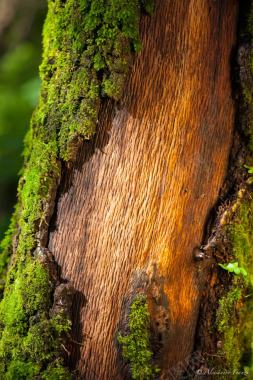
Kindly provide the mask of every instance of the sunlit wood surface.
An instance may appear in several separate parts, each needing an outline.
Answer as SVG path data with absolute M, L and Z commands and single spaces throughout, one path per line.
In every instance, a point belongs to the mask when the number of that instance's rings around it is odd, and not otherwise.
M 73 344 L 71 362 L 80 369 L 83 379 L 94 380 L 125 379 L 126 373 L 117 357 L 116 338 L 118 325 L 121 318 L 123 299 L 137 290 L 132 286 L 136 279 L 147 276 L 148 282 L 137 281 L 140 288 L 148 293 L 153 326 L 157 326 L 158 352 L 159 365 L 163 369 L 161 378 L 170 379 L 170 370 L 185 360 L 192 350 L 200 295 L 196 263 L 192 260 L 192 249 L 201 244 L 204 226 L 208 213 L 215 203 L 226 171 L 233 130 L 234 108 L 231 96 L 230 62 L 235 42 L 237 18 L 237 2 L 233 0 L 156 0 L 156 11 L 152 17 L 143 17 L 141 25 L 143 48 L 135 62 L 121 102 L 115 109 L 108 103 L 101 111 L 99 133 L 94 141 L 85 143 L 74 168 L 66 171 L 61 186 L 56 217 L 51 232 L 49 246 L 62 268 L 62 276 L 72 281 L 74 285 L 86 298 L 85 305 L 80 294 L 76 298 L 74 308 L 74 337 L 76 341 L 82 340 L 83 346 Z

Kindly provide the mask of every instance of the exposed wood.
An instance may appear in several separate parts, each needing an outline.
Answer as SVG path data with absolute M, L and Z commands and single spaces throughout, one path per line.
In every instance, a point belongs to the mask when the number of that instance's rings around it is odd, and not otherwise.
M 133 291 L 131 283 L 138 273 L 145 272 L 150 280 L 148 289 L 153 321 L 160 324 L 157 328 L 161 338 L 160 365 L 163 370 L 162 378 L 169 379 L 169 370 L 185 360 L 192 351 L 200 296 L 201 277 L 192 256 L 193 248 L 201 244 L 204 233 L 203 229 L 210 210 L 216 202 L 226 171 L 233 130 L 234 107 L 231 95 L 230 72 L 230 59 L 235 40 L 237 17 L 237 0 L 184 0 L 156 0 L 156 13 L 150 18 L 143 18 L 141 26 L 143 49 L 135 62 L 120 105 L 114 114 L 109 103 L 101 112 L 99 132 L 95 140 L 84 144 L 75 168 L 67 171 L 61 187 L 55 224 L 51 232 L 49 246 L 62 269 L 63 277 L 69 279 L 80 292 L 75 304 L 74 337 L 76 341 L 83 340 L 84 346 L 73 345 L 71 362 L 76 363 L 84 379 L 123 379 L 125 375 L 118 364 L 116 334 L 122 311 L 123 300 Z M 85 295 L 86 305 L 82 300 L 81 294 Z M 163 295 L 157 298 L 157 292 Z

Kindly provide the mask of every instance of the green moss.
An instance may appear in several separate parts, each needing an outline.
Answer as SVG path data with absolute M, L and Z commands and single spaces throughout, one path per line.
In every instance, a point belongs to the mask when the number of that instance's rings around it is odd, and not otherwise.
M 139 30 L 140 0 L 48 0 L 48 13 L 43 32 L 43 60 L 40 68 L 41 88 L 39 103 L 33 115 L 30 128 L 25 139 L 24 162 L 18 189 L 18 204 L 9 230 L 1 246 L 0 273 L 6 281 L 3 299 L 0 304 L 0 379 L 29 379 L 38 376 L 44 379 L 66 379 L 70 377 L 64 366 L 61 358 L 62 344 L 62 334 L 67 334 L 72 324 L 64 314 L 50 316 L 55 285 L 46 266 L 33 254 L 37 246 L 45 246 L 47 242 L 47 232 L 57 188 L 61 175 L 61 160 L 74 161 L 80 139 L 89 139 L 95 132 L 101 99 L 108 96 L 116 100 L 120 97 L 129 68 L 132 52 L 140 49 Z M 7 277 L 5 277 L 8 259 L 14 251 Z
M 147 14 L 152 15 L 154 11 L 154 5 L 155 7 L 154 0 L 143 0 L 142 3 L 144 9 Z
M 253 50 L 249 43 L 248 47 L 245 44 L 242 48 L 241 56 L 239 60 L 240 64 L 240 77 L 241 93 L 242 97 L 239 105 L 240 107 L 240 122 L 241 128 L 246 136 L 248 141 L 249 152 L 253 153 Z M 252 45 L 253 39 L 253 4 L 251 1 L 251 9 L 248 18 L 248 22 L 246 28 L 243 32 L 244 37 L 247 36 Z
M 38 366 L 33 364 L 29 362 L 20 361 L 16 361 L 11 363 L 8 370 L 6 374 L 6 379 L 9 380 L 18 379 L 23 380 L 30 379 L 34 379 L 37 374 L 38 376 L 39 370 Z
M 70 328 L 70 324 L 67 319 L 55 320 L 49 317 L 49 312 L 51 304 L 52 290 L 52 282 L 48 268 L 37 260 L 31 258 L 26 261 L 24 269 L 22 263 L 19 263 L 16 273 L 12 273 L 12 280 L 9 284 L 4 297 L 0 305 L 0 360 L 1 364 L 0 369 L 0 379 L 33 379 L 35 375 L 42 373 L 47 364 L 58 360 L 58 357 L 61 350 L 61 335 L 62 331 L 68 332 Z M 66 371 L 62 366 L 61 361 L 61 368 L 68 375 Z
M 231 219 L 229 223 L 226 227 L 226 231 L 228 239 L 231 244 L 231 255 L 234 261 L 238 262 L 239 266 L 245 269 L 248 274 L 246 277 L 239 278 L 234 275 L 230 275 L 232 279 L 231 285 L 228 291 L 220 300 L 219 307 L 217 314 L 217 324 L 219 332 L 222 334 L 223 346 L 222 350 L 226 360 L 228 369 L 237 370 L 246 369 L 249 373 L 248 377 L 253 377 L 253 319 L 252 317 L 253 305 L 253 209 L 251 178 L 247 180 L 248 186 L 243 197 L 238 194 L 235 202 L 236 206 L 231 212 Z M 248 150 L 247 159 L 250 165 L 252 164 L 253 140 L 253 52 L 252 47 L 246 47 L 242 54 L 240 70 L 240 77 L 242 96 L 240 104 L 240 119 L 241 127 L 248 141 Z M 253 1 L 250 13 L 247 32 L 246 33 L 253 43 Z M 234 376 L 234 378 L 240 378 L 240 376 Z
M 230 237 L 232 242 L 233 252 L 234 257 L 236 257 L 241 267 L 247 268 L 249 275 L 248 279 L 253 286 L 253 256 L 252 252 L 253 246 L 253 202 L 250 198 L 248 199 L 244 199 L 241 203 L 230 228 Z
M 42 376 L 42 379 L 45 380 L 70 380 L 71 378 L 70 374 L 66 373 L 65 369 L 58 363 L 57 362 L 53 364 L 50 364 L 48 368 L 44 373 Z
M 253 301 L 252 295 L 253 289 L 253 202 L 250 194 L 249 197 L 244 199 L 241 203 L 230 229 L 230 233 L 233 249 L 233 255 L 237 258 L 239 265 L 243 267 L 247 270 L 248 276 L 244 280 L 241 286 L 245 294 L 243 307 L 240 314 L 240 321 L 239 325 L 240 331 L 240 339 L 242 347 L 241 354 L 241 361 L 244 366 L 251 367 L 251 374 L 253 377 L 253 317 L 252 319 Z
M 43 62 L 40 70 L 43 83 L 43 88 L 40 101 L 40 111 L 36 117 L 40 124 L 51 124 L 58 129 L 59 153 L 64 160 L 73 159 L 76 151 L 75 144 L 79 137 L 89 138 L 94 134 L 97 120 L 101 96 L 106 95 L 118 101 L 130 66 L 131 50 L 138 50 L 140 45 L 139 30 L 140 2 L 135 0 L 128 1 L 124 0 L 93 0 L 89 2 L 85 0 L 69 0 L 63 5 L 61 1 L 49 1 L 49 9 L 44 31 L 44 51 Z
M 244 369 L 252 375 L 253 351 L 253 321 L 252 317 L 253 303 L 252 297 L 253 281 L 253 202 L 249 194 L 243 198 L 237 201 L 238 205 L 230 223 L 227 227 L 227 234 L 232 247 L 232 255 L 239 264 L 239 266 L 245 268 L 248 274 L 246 277 L 232 275 L 233 279 L 230 289 L 220 300 L 217 315 L 217 322 L 218 330 L 222 335 L 223 346 L 222 351 L 225 356 L 227 368 L 235 372 Z M 235 379 L 239 377 L 234 376 Z
M 141 380 L 148 379 L 153 379 L 159 371 L 152 363 L 152 352 L 150 348 L 150 317 L 147 302 L 145 296 L 138 296 L 133 302 L 130 308 L 129 319 L 129 334 L 125 336 L 119 335 L 118 340 L 122 347 L 122 351 L 123 357 L 130 365 L 131 374 L 133 379 Z
M 0 299 L 2 298 L 6 277 L 7 270 L 7 266 L 12 253 L 12 242 L 14 237 L 17 232 L 18 210 L 18 205 L 17 205 L 11 219 L 10 225 L 8 229 L 5 234 L 4 238 L 0 244 L 0 249 L 1 253 L 0 258 Z
M 239 370 L 240 368 L 241 351 L 240 334 L 239 327 L 237 322 L 238 313 L 237 308 L 242 296 L 242 292 L 235 280 L 233 284 L 229 291 L 224 297 L 220 299 L 219 304 L 217 315 L 217 322 L 218 330 L 223 336 L 224 345 L 223 346 L 223 352 L 225 356 L 228 368 L 233 372 Z

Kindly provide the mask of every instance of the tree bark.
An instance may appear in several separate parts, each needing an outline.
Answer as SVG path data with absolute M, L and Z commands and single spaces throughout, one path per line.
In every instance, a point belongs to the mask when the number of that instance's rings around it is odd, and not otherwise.
M 70 362 L 80 372 L 83 379 L 122 379 L 127 377 L 127 371 L 118 357 L 117 333 L 126 317 L 126 305 L 129 299 L 140 291 L 147 295 L 151 317 L 154 345 L 162 379 L 179 378 L 181 370 L 179 364 L 184 363 L 192 352 L 205 269 L 193 260 L 193 249 L 204 242 L 208 217 L 217 200 L 225 176 L 232 139 L 234 122 L 234 104 L 231 96 L 230 63 L 236 36 L 238 5 L 236 0 L 197 0 L 191 1 L 157 0 L 153 17 L 142 19 L 141 28 L 143 48 L 134 64 L 121 102 L 114 107 L 109 101 L 100 110 L 99 129 L 93 141 L 84 143 L 73 168 L 66 167 L 58 196 L 57 210 L 50 234 L 49 246 L 62 270 L 62 276 L 71 281 L 78 292 L 73 311 L 74 320 L 73 339 L 84 345 L 72 344 Z

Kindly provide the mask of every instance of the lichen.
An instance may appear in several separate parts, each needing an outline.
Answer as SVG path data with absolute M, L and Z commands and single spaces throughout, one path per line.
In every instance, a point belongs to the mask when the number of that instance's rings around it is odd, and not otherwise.
M 118 341 L 121 345 L 123 358 L 129 363 L 132 379 L 141 380 L 153 379 L 158 372 L 159 374 L 159 370 L 152 362 L 152 358 L 153 354 L 150 345 L 150 316 L 147 301 L 145 296 L 140 295 L 135 298 L 130 307 L 129 318 L 129 334 L 124 336 L 119 333 Z
M 36 377 L 44 379 L 68 379 L 70 375 L 63 365 L 62 352 L 62 335 L 68 333 L 71 322 L 63 315 L 50 317 L 55 284 L 48 270 L 34 254 L 37 245 L 43 247 L 47 244 L 47 233 L 57 189 L 61 176 L 61 163 L 74 161 L 80 140 L 91 138 L 95 132 L 101 100 L 107 96 L 115 100 L 119 99 L 130 67 L 132 52 L 140 50 L 139 24 L 141 0 L 48 0 L 48 12 L 43 33 L 43 60 L 40 68 L 41 90 L 39 102 L 32 118 L 30 128 L 25 139 L 24 163 L 18 188 L 18 203 L 10 228 L 2 245 L 2 252 L 0 264 L 0 274 L 5 276 L 8 259 L 12 255 L 11 263 L 7 275 L 3 298 L 0 304 L 0 379 L 31 379 Z

